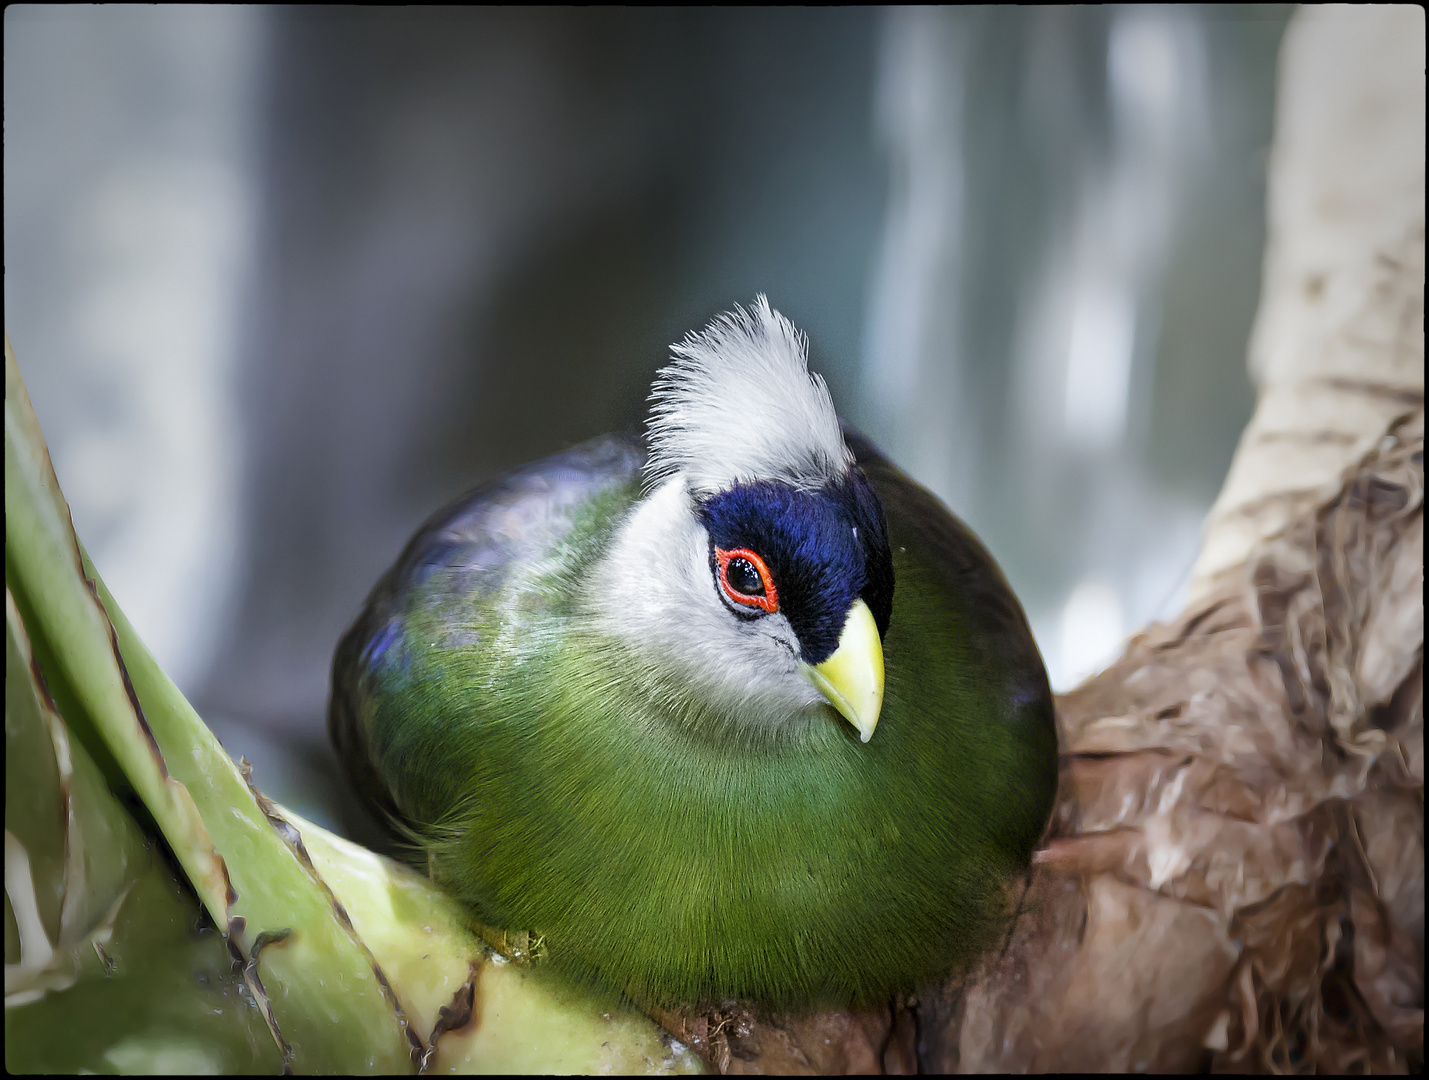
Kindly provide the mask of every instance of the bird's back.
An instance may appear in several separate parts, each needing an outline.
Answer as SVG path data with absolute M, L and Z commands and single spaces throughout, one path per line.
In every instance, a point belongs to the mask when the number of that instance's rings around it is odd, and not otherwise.
M 471 491 L 434 513 L 411 539 L 394 565 L 382 576 L 369 595 L 360 617 L 342 638 L 334 659 L 328 721 L 330 736 L 356 789 L 367 801 L 400 820 L 413 810 L 393 798 L 402 780 L 381 767 L 370 741 L 371 704 L 383 678 L 400 680 L 409 664 L 402 632 L 414 596 L 424 591 L 439 596 L 460 595 L 479 614 L 494 615 L 503 600 L 523 600 L 533 569 L 551 565 L 594 505 L 612 519 L 637 497 L 644 450 L 638 437 L 610 434 L 523 467 Z M 481 647 L 475 628 L 448 627 L 446 645 Z

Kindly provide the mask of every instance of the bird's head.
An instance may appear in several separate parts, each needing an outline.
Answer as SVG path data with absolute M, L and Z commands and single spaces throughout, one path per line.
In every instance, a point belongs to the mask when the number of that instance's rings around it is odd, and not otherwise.
M 892 611 L 893 570 L 882 506 L 846 445 L 826 385 L 806 367 L 807 340 L 760 295 L 751 309 L 738 308 L 673 348 L 674 360 L 660 372 L 653 388 L 645 496 L 620 528 L 600 567 L 595 593 L 604 625 L 659 669 L 660 683 L 686 686 L 691 694 L 758 724 L 778 727 L 829 703 L 868 741 L 879 718 L 884 682 L 882 641 Z

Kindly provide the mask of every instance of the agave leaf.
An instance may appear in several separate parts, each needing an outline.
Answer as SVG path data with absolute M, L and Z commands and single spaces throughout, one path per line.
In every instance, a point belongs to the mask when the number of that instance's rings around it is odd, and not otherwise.
M 149 654 L 108 592 L 76 537 L 12 352 L 6 342 L 6 495 L 7 585 L 15 591 L 16 624 L 33 635 L 33 669 L 48 680 L 56 725 L 77 735 L 104 769 L 85 756 L 87 776 L 113 801 L 103 776 L 117 789 L 132 789 L 240 964 L 243 986 L 258 1006 L 284 1066 L 307 1071 L 391 1071 L 420 1065 L 445 1071 L 501 1072 L 598 1071 L 639 1072 L 700 1071 L 699 1061 L 645 1017 L 555 981 L 535 966 L 511 963 L 491 949 L 460 906 L 416 873 L 337 837 L 270 803 L 255 789 Z M 133 1070 L 258 1068 L 253 1054 L 223 1057 L 220 1041 L 182 1024 L 166 1036 L 141 1023 L 120 1042 L 107 1044 L 101 1060 L 34 1057 L 30 1066 Z M 140 875 L 109 914 L 111 938 L 145 936 L 123 921 L 126 913 L 153 908 L 159 913 L 135 927 L 182 923 L 182 889 L 165 901 L 164 881 Z M 54 921 L 54 867 L 42 867 L 47 899 L 25 926 Z M 7 941 L 20 938 L 19 910 L 7 902 Z M 33 787 L 54 786 L 54 776 L 38 769 Z M 28 1007 L 62 1007 L 63 994 Z M 17 809 L 31 833 L 41 827 Z M 39 742 L 29 724 L 26 745 Z M 103 895 L 99 887 L 76 895 Z
M 242 997 L 242 981 L 221 939 L 203 919 L 196 898 L 156 854 L 124 806 L 111 794 L 99 770 L 55 710 L 12 596 L 7 588 L 6 771 L 6 901 L 16 924 L 16 940 L 6 956 L 6 1067 L 12 1072 L 277 1070 L 282 1060 L 259 1013 Z
M 293 1066 L 347 1070 L 411 1068 L 412 1051 L 406 1026 L 369 954 L 335 910 L 320 882 L 269 824 L 234 764 L 176 690 L 142 708 L 111 620 L 78 544 L 17 365 L 6 342 L 5 448 L 7 565 L 33 618 L 30 630 L 49 644 L 60 676 L 158 826 L 210 916 L 244 958 L 253 958 L 257 943 L 284 935 L 284 947 L 245 967 L 252 992 L 262 1006 L 277 1043 Z M 136 670 L 141 682 L 154 683 L 153 661 L 144 653 Z
M 13 597 L 6 588 L 7 685 L 6 690 L 6 903 L 12 905 L 21 947 L 19 955 L 6 954 L 6 1007 L 42 996 L 46 990 L 71 985 L 74 975 L 63 962 L 64 955 L 86 936 L 102 943 L 103 926 L 111 924 L 119 902 L 149 861 L 148 849 L 133 822 L 112 795 L 82 747 L 72 746 L 66 726 L 54 708 Z
M 65 897 L 64 875 L 66 821 L 62 808 L 61 778 L 55 751 L 34 683 L 34 674 L 18 613 L 7 589 L 6 598 L 6 751 L 5 829 L 25 851 L 35 917 L 46 940 L 54 941 L 59 935 L 61 908 Z M 19 928 L 17 924 L 13 943 L 7 933 L 6 968 L 18 963 Z M 6 923 L 17 921 L 11 913 Z M 12 903 L 7 892 L 7 908 Z
M 642 1015 L 550 978 L 538 966 L 513 962 L 487 946 L 462 905 L 413 870 L 330 833 L 280 806 L 273 810 L 298 831 L 316 869 L 327 882 L 423 1031 L 429 1031 L 443 1007 L 463 1006 L 469 979 L 472 1020 L 442 1036 L 427 1061 L 427 1070 L 437 1072 L 642 1074 L 703 1071 L 699 1059 Z

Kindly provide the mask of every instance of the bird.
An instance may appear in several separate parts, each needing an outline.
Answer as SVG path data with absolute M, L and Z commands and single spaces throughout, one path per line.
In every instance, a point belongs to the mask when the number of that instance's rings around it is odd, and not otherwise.
M 838 417 L 825 381 L 808 370 L 808 339 L 760 295 L 677 343 L 653 382 L 646 433 L 600 437 L 489 482 L 432 515 L 380 579 L 334 654 L 328 731 L 354 788 L 401 832 L 409 855 L 488 927 L 529 932 L 549 970 L 651 1009 L 746 1000 L 781 1009 L 858 1007 L 919 990 L 971 963 L 1010 926 L 1012 885 L 1026 871 L 1049 817 L 1057 785 L 1057 739 L 1049 680 L 1022 608 L 987 549 L 953 513 Z

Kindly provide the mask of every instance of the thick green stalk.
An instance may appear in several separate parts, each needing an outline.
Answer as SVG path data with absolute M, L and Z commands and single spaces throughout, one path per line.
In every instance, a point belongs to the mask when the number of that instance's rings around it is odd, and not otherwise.
M 210 928 L 195 932 L 198 902 L 110 789 L 103 775 L 58 713 L 10 589 L 6 589 L 6 915 L 17 933 L 6 942 L 5 1064 L 9 1072 L 275 1072 L 283 1061 L 260 1013 L 245 1001 L 242 977 L 220 935 Z
M 619 1009 L 491 953 L 459 904 L 412 871 L 323 831 L 258 794 L 136 636 L 79 544 L 13 355 L 6 342 L 6 575 L 20 605 L 11 607 L 17 627 L 31 639 L 66 715 L 54 723 L 93 743 L 89 750 L 112 765 L 111 783 L 127 784 L 141 799 L 205 908 L 242 962 L 241 973 L 286 1064 L 301 1071 L 394 1071 L 425 1067 L 464 1072 L 698 1072 L 700 1061 L 638 1013 Z M 110 1067 L 148 1067 L 167 1059 L 146 1053 L 102 1059 Z
M 322 883 L 268 820 L 231 759 L 145 652 L 121 655 L 111 617 L 80 550 L 30 402 L 7 342 L 5 420 L 5 490 L 7 559 L 38 625 L 30 630 L 45 636 L 77 701 L 153 817 L 211 917 L 246 959 L 262 935 L 282 937 L 282 945 L 269 945 L 252 969 L 253 987 L 285 1056 L 295 1068 L 387 1071 L 412 1068 L 412 1046 L 369 953 L 336 911 Z M 146 711 L 130 680 L 136 677 L 149 701 Z

